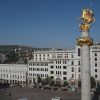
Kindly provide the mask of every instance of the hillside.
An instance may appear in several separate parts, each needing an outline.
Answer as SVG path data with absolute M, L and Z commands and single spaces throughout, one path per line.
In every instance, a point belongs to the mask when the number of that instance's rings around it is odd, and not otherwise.
M 4 53 L 16 50 L 29 50 L 33 51 L 33 48 L 28 46 L 24 46 L 16 45 L 0 45 L 0 53 Z

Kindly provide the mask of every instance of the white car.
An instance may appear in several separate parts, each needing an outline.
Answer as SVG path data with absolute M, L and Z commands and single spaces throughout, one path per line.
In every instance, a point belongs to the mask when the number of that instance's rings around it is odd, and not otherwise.
M 60 97 L 55 97 L 50 100 L 61 100 Z
M 20 100 L 29 100 L 27 98 L 23 98 L 21 99 L 17 99 Z

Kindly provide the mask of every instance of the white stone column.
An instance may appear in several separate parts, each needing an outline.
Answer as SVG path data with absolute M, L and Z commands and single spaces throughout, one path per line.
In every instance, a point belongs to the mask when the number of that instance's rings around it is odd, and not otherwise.
M 81 48 L 81 100 L 91 100 L 91 76 L 90 61 L 90 46 L 93 45 L 93 41 L 91 37 L 90 39 L 88 32 L 89 34 L 89 28 L 90 30 L 91 23 L 95 21 L 94 15 L 92 11 L 93 10 L 87 9 L 83 9 L 82 12 L 82 14 L 80 18 L 81 19 L 81 23 L 79 27 L 82 33 L 81 34 L 81 38 L 80 36 L 77 40 L 77 45 L 81 46 L 82 50 Z
M 82 84 L 81 89 L 81 100 L 91 100 L 91 85 L 90 81 L 91 83 L 90 78 L 91 73 L 90 66 L 90 47 L 87 45 L 83 45 L 82 48 L 82 53 L 81 51 L 82 57 L 82 61 L 81 59 L 82 63 L 81 69 L 82 67 L 81 74 L 81 81 L 82 83 L 81 86 Z

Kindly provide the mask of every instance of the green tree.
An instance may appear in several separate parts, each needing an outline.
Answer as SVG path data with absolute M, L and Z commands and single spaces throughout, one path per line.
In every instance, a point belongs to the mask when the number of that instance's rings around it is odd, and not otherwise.
M 38 76 L 38 81 L 37 79 L 38 83 L 38 84 L 42 82 L 42 80 L 40 76 Z
M 64 81 L 63 84 L 64 86 L 68 86 L 70 84 L 66 81 Z
M 91 88 L 95 88 L 96 86 L 96 82 L 94 77 L 92 75 L 91 78 Z
M 26 59 L 24 59 L 24 64 L 27 64 L 28 60 Z
M 48 77 L 44 79 L 44 83 L 45 85 L 50 84 L 51 78 L 52 77 Z
M 45 82 L 44 78 L 41 82 L 42 86 L 46 85 L 45 84 Z
M 12 51 L 10 51 L 6 56 L 7 59 L 6 60 L 7 63 L 16 63 L 19 59 L 18 54 L 16 52 Z
M 50 83 L 51 86 L 54 86 L 55 84 L 54 80 L 51 80 Z

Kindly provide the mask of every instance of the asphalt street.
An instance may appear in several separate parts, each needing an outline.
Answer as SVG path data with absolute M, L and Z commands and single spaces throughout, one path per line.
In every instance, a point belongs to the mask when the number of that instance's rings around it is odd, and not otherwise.
M 57 90 L 44 90 L 35 88 L 23 87 L 11 87 L 5 90 L 0 90 L 0 100 L 16 100 L 20 99 L 27 98 L 27 100 L 50 100 L 54 97 L 60 97 L 61 99 L 62 100 L 82 100 L 80 99 L 81 97 L 80 92 L 75 92 L 67 91 L 63 91 L 59 90 L 61 91 Z
M 0 100 L 16 100 L 24 98 L 27 98 L 29 100 L 50 100 L 54 97 L 60 97 L 61 99 L 62 100 L 80 100 L 80 93 L 76 92 L 61 91 L 57 90 L 44 90 L 33 88 L 25 87 L 21 88 L 23 87 L 11 87 L 5 90 L 1 90 L 0 93 Z

